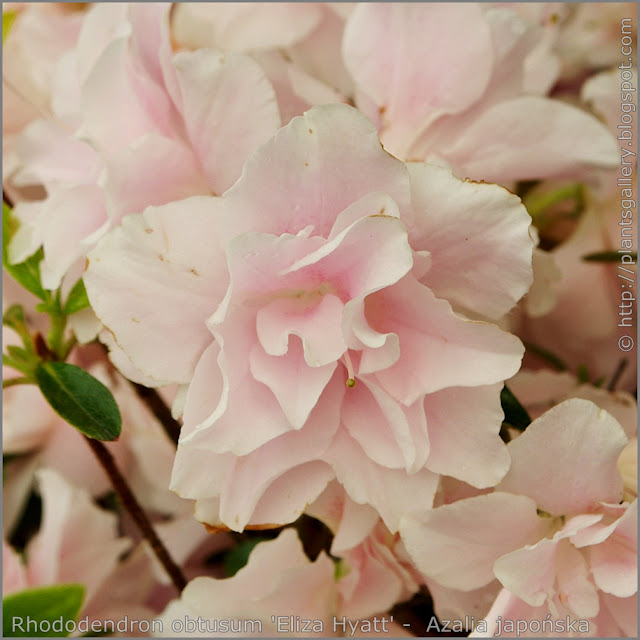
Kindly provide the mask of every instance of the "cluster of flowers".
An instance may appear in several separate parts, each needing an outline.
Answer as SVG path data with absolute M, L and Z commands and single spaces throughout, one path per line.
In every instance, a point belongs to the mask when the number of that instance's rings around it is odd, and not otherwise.
M 432 632 L 435 618 L 403 623 L 401 603 L 432 601 L 434 615 L 476 636 L 514 636 L 522 626 L 546 636 L 543 620 L 593 636 L 637 636 L 637 503 L 635 315 L 635 4 L 489 3 L 140 3 L 38 4 L 4 3 L 3 90 L 4 295 L 5 325 L 3 595 L 49 585 L 83 584 L 81 615 L 104 626 L 119 619 L 155 621 L 136 630 L 165 636 L 199 634 L 184 621 L 206 621 L 209 636 L 245 619 L 262 635 L 317 633 L 351 630 L 399 636 Z M 111 391 L 122 417 L 122 436 L 104 445 L 173 564 L 175 590 L 127 502 L 64 413 L 52 409 L 40 373 L 61 360 L 91 374 Z

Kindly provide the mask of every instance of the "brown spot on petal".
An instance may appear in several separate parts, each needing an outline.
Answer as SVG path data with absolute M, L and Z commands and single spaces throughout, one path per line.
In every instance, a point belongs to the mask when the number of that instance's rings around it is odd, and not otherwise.
M 313 132 L 314 131 L 310 128 L 309 127 L 308 131 L 311 135 Z
M 153 233 L 153 229 L 151 228 L 145 228 L 145 233 L 149 234 Z
M 620 394 L 617 392 L 613 392 L 614 398 L 616 402 L 626 407 L 632 407 L 634 404 L 633 400 L 625 396 Z
M 266 524 L 246 525 L 244 530 L 258 531 L 278 529 L 283 527 L 283 524 L 264 523 Z M 215 525 L 211 525 L 207 523 L 203 523 L 207 531 L 208 532 L 213 534 L 232 531 L 231 529 L 223 524 Z
M 73 12 L 82 12 L 86 11 L 90 3 L 83 3 L 79 2 L 77 3 L 59 3 L 55 6 L 59 7 L 62 6 L 66 11 Z
M 198 276 L 200 275 L 196 269 L 195 268 L 191 268 L 190 271 L 193 275 Z
M 472 184 L 495 184 L 484 180 L 475 180 L 468 177 L 465 177 L 463 180 L 464 182 Z

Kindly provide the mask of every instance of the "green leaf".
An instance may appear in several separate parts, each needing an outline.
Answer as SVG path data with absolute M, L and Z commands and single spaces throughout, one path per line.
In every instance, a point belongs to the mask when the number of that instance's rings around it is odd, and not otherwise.
M 577 367 L 576 373 L 579 384 L 585 384 L 589 382 L 589 375 L 588 368 L 583 363 Z
M 36 368 L 39 362 L 37 356 L 32 359 L 28 359 L 22 352 L 18 353 L 16 352 L 12 353 L 11 346 L 7 347 L 9 354 L 3 354 L 2 359 L 3 365 L 10 367 L 24 374 L 28 377 L 32 377 L 34 369 Z M 3 381 L 3 386 L 7 380 L 6 376 Z
M 227 574 L 230 577 L 234 576 L 237 572 L 247 564 L 250 554 L 256 545 L 264 540 L 257 538 L 240 543 L 229 551 L 225 556 L 224 561 L 224 567 Z
M 35 253 L 22 263 L 16 264 L 10 264 L 8 258 L 8 245 L 15 230 L 15 220 L 12 219 L 11 209 L 3 201 L 3 265 L 9 275 L 26 289 L 42 300 L 46 301 L 50 301 L 50 295 L 48 291 L 44 289 L 41 283 L 40 272 L 39 266 L 44 256 L 42 247 Z
M 339 559 L 337 558 L 333 558 L 334 564 L 334 580 L 337 582 L 348 575 L 350 572 L 350 568 L 347 562 L 344 558 Z
M 34 361 L 33 353 L 27 351 L 23 348 L 19 347 L 15 345 L 7 345 L 7 353 L 10 359 L 20 364 L 28 365 L 33 363 Z
M 64 315 L 70 315 L 86 308 L 90 306 L 83 280 L 79 279 L 71 290 L 66 300 L 63 311 Z
M 121 433 L 121 416 L 116 402 L 108 388 L 84 370 L 74 365 L 61 362 L 44 362 L 35 369 L 36 382 L 45 397 L 54 410 L 70 424 L 89 437 L 104 441 L 116 440 Z
M 10 265 L 5 264 L 5 268 L 11 277 L 26 289 L 42 300 L 46 301 L 50 298 L 50 294 L 42 286 L 40 280 L 40 274 L 39 265 L 45 255 L 41 247 L 36 253 L 20 264 Z
M 15 10 L 8 10 L 3 12 L 2 17 L 2 39 L 3 44 L 15 20 L 17 13 Z
M 15 330 L 18 334 L 22 333 L 26 327 L 26 321 L 23 308 L 18 304 L 14 304 L 4 311 L 2 321 L 4 326 L 8 326 Z
M 73 629 L 69 626 L 69 631 L 65 628 L 68 622 L 75 622 L 83 604 L 85 589 L 81 584 L 62 584 L 52 586 L 30 589 L 18 592 L 3 598 L 3 637 L 67 637 Z
M 637 260 L 637 253 L 621 254 L 615 251 L 603 251 L 583 255 L 581 260 L 589 262 L 612 263 L 622 262 L 622 255 L 629 255 L 633 261 L 631 264 L 635 264 Z
M 504 422 L 517 429 L 523 431 L 528 427 L 531 422 L 531 418 L 526 410 L 508 388 L 505 384 L 502 390 L 500 396 L 502 408 L 505 415 Z

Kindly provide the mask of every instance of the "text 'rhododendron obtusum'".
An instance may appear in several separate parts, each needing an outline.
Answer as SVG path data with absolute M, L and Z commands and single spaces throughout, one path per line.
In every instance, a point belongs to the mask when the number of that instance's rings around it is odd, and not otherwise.
M 518 198 L 498 186 L 459 181 L 446 169 L 425 164 L 400 162 L 382 150 L 374 125 L 358 111 L 345 105 L 325 105 L 294 119 L 250 158 L 238 182 L 221 197 L 196 197 L 147 210 L 124 219 L 90 254 L 85 280 L 92 306 L 132 365 L 152 380 L 189 384 L 172 486 L 181 496 L 198 500 L 197 516 L 207 523 L 241 530 L 248 525 L 291 523 L 335 476 L 355 502 L 374 505 L 392 532 L 410 504 L 430 505 L 441 472 L 481 487 L 493 486 L 507 471 L 509 457 L 498 433 L 503 416 L 499 400 L 500 384 L 518 370 L 523 351 L 520 341 L 493 325 L 527 290 L 531 282 L 530 218 Z

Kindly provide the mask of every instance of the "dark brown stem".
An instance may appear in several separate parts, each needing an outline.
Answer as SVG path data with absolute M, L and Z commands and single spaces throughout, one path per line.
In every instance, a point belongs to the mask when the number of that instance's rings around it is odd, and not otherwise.
M 146 405 L 160 423 L 173 442 L 177 444 L 179 439 L 181 426 L 179 422 L 173 418 L 169 409 L 155 389 L 146 387 L 137 383 L 131 382 L 138 396 Z
M 628 360 L 624 357 L 619 363 L 615 371 L 607 388 L 607 390 L 611 392 L 614 391 L 622 375 L 628 364 Z
M 137 501 L 116 465 L 112 456 L 102 442 L 84 436 L 87 442 L 108 476 L 122 503 L 133 519 L 144 537 L 148 542 L 156 556 L 170 577 L 177 590 L 180 594 L 186 585 L 186 580 L 181 570 L 171 557 L 164 545 L 157 535 L 146 514 Z
M 13 209 L 13 204 L 11 200 L 4 190 L 3 188 L 3 203 L 8 204 L 6 205 Z

